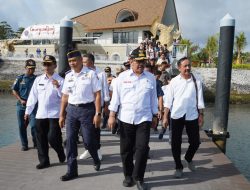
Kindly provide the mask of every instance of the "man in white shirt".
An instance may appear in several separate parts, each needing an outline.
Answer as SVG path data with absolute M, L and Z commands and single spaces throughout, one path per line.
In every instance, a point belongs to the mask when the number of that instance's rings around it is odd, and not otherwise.
M 61 92 L 64 79 L 54 72 L 57 66 L 55 57 L 50 55 L 46 55 L 43 59 L 43 64 L 45 73 L 37 77 L 34 82 L 32 87 L 27 101 L 25 115 L 25 119 L 28 119 L 38 101 L 38 107 L 36 115 L 37 146 L 39 162 L 41 162 L 35 167 L 38 169 L 42 169 L 50 166 L 50 163 L 48 153 L 49 148 L 48 146 L 48 142 L 55 151 L 57 152 L 59 160 L 62 164 L 65 160 L 65 155 L 64 150 L 62 146 L 62 135 L 61 130 L 58 123 L 59 119 L 60 106 L 61 102 Z
M 196 151 L 197 151 L 200 143 L 199 126 L 201 127 L 203 124 L 203 109 L 205 108 L 204 104 L 202 88 L 202 82 L 194 77 L 191 73 L 191 64 L 188 58 L 184 57 L 178 61 L 178 67 L 180 74 L 175 77 L 170 82 L 166 99 L 164 103 L 165 110 L 163 120 L 163 126 L 166 127 L 168 126 L 168 117 L 169 111 L 171 111 L 171 115 L 172 139 L 171 144 L 172 152 L 176 166 L 175 177 L 177 178 L 181 178 L 183 173 L 183 166 L 181 160 L 181 152 L 182 132 L 185 125 L 186 130 L 188 137 L 188 141 L 190 145 L 184 157 L 187 163 L 188 167 L 191 171 L 195 171 L 195 166 L 192 160 Z
M 156 81 L 154 75 L 144 70 L 144 66 L 146 57 L 144 53 L 144 55 L 137 49 L 133 51 L 134 59 L 130 68 L 132 69 L 122 72 L 116 80 L 115 84 L 113 87 L 113 93 L 109 108 L 110 112 L 108 124 L 110 128 L 115 127 L 116 113 L 120 122 L 120 150 L 123 166 L 123 170 L 125 178 L 123 182 L 123 186 L 128 187 L 133 186 L 136 181 L 137 188 L 141 190 L 147 189 L 146 185 L 144 182 L 144 177 L 149 149 L 150 128 L 153 121 L 154 125 L 157 121 L 158 106 L 157 102 Z M 135 153 L 135 165 L 133 162 L 133 157 Z M 118 108 L 119 106 L 119 111 L 117 114 Z
M 109 111 L 108 110 L 108 105 L 110 100 L 108 83 L 107 82 L 106 74 L 100 69 L 95 66 L 95 59 L 93 54 L 85 54 L 82 59 L 83 63 L 83 65 L 94 71 L 98 77 L 100 82 L 101 82 L 101 107 L 103 108 L 104 114 L 108 115 Z M 100 148 L 101 148 L 100 135 L 101 131 L 100 128 L 96 128 L 95 130 L 96 134 L 96 137 L 98 145 L 98 156 L 100 160 L 102 160 L 102 156 Z M 85 159 L 89 157 L 90 157 L 89 151 L 87 149 L 80 155 L 80 159 Z M 85 147 L 86 149 L 86 146 Z
M 100 127 L 101 117 L 101 85 L 96 73 L 88 68 L 84 66 L 83 67 L 81 53 L 77 50 L 71 51 L 67 54 L 69 64 L 72 70 L 66 75 L 65 80 L 62 91 L 62 100 L 60 114 L 59 124 L 62 129 L 65 123 L 66 129 L 67 141 L 66 146 L 68 170 L 66 174 L 60 177 L 62 181 L 66 181 L 71 180 L 78 177 L 77 158 L 77 142 L 79 130 L 81 131 L 85 145 L 93 159 L 94 163 L 94 168 L 97 172 L 100 168 L 101 163 L 97 153 L 98 146 L 96 138 L 95 129 Z

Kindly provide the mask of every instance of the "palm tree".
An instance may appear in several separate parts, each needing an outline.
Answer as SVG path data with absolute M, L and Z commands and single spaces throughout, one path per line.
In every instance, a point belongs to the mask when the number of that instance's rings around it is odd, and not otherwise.
M 235 38 L 235 48 L 237 53 L 236 64 L 241 64 L 242 62 L 242 53 L 244 52 L 242 52 L 246 46 L 247 44 L 247 42 L 244 32 L 240 32 Z
M 214 60 L 217 54 L 218 50 L 218 43 L 217 36 L 216 35 L 208 37 L 206 47 L 205 46 L 206 51 L 208 54 L 208 60 L 209 64 L 214 63 Z

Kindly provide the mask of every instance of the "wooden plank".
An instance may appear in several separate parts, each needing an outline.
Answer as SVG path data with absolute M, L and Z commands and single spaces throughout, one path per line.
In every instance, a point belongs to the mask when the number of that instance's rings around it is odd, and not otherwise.
M 66 182 L 60 182 L 60 176 L 66 173 L 67 168 L 66 163 L 59 164 L 57 156 L 54 150 L 50 149 L 50 155 L 51 167 L 39 171 L 35 167 L 38 163 L 37 152 L 34 148 L 26 152 L 21 152 L 18 144 L 9 145 L 0 149 L 0 189 L 7 190 L 17 190 L 21 189 L 26 190 L 40 190 L 51 189 L 55 190 L 64 189 L 81 190 L 83 189 L 106 190 L 129 189 L 122 186 L 123 177 L 121 160 L 119 152 L 119 138 L 108 133 L 102 136 L 102 147 L 103 159 L 101 169 L 99 172 L 94 171 L 92 164 L 92 159 L 78 161 L 79 178 Z M 147 170 L 145 176 L 145 181 L 152 190 L 164 190 L 168 189 L 175 190 L 218 190 L 250 190 L 250 184 L 244 176 L 239 172 L 228 158 L 222 153 L 217 148 L 206 136 L 202 131 L 202 143 L 194 159 L 194 161 L 197 167 L 197 171 L 192 172 L 187 169 L 184 161 L 184 175 L 182 179 L 176 179 L 173 177 L 174 169 L 174 164 L 170 147 L 166 138 L 162 141 L 157 139 L 155 135 L 152 136 L 150 144 L 150 158 L 148 161 Z M 186 137 L 184 137 L 183 144 L 183 154 L 188 146 Z M 84 151 L 82 143 L 78 148 L 79 155 Z M 137 189 L 135 187 L 130 189 Z

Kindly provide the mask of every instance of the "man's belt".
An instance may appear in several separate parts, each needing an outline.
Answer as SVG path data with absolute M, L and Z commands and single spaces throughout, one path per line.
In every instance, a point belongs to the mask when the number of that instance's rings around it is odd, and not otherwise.
M 91 103 L 81 104 L 71 104 L 69 103 L 70 106 L 79 107 L 87 107 L 95 104 L 93 103 L 95 102 L 89 102 Z

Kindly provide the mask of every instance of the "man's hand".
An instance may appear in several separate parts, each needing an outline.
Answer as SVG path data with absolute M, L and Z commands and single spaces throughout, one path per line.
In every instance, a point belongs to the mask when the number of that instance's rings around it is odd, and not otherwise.
M 152 120 L 152 128 L 157 128 L 158 118 L 157 117 L 153 117 Z
M 95 128 L 100 128 L 101 118 L 101 116 L 99 115 L 95 115 L 93 121 L 94 126 L 95 124 Z
M 57 88 L 61 87 L 60 86 L 58 81 L 53 79 L 52 80 L 52 84 Z
M 163 117 L 162 126 L 165 128 L 167 128 L 169 124 L 168 121 L 167 117 Z
M 161 113 L 163 112 L 159 110 L 157 116 L 158 114 L 158 119 L 161 120 L 162 120 L 163 114 Z
M 24 115 L 24 120 L 29 120 L 29 115 L 27 114 Z
M 24 116 L 24 127 L 27 128 L 29 124 L 29 116 L 30 115 L 26 114 Z
M 116 119 L 115 116 L 113 116 L 109 115 L 108 124 L 109 129 L 111 130 L 115 127 L 116 123 Z
M 60 116 L 59 119 L 59 124 L 60 128 L 64 128 L 65 124 L 65 116 Z
M 198 120 L 198 124 L 201 129 L 204 123 L 204 119 L 203 116 L 204 118 L 203 114 L 199 114 Z
M 26 101 L 21 99 L 20 102 L 23 106 L 26 105 Z
M 104 110 L 105 117 L 106 116 L 110 115 L 109 114 L 108 104 L 106 102 L 103 110 Z

